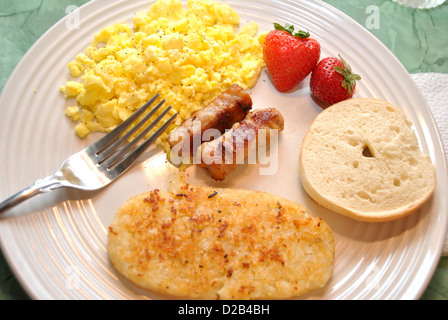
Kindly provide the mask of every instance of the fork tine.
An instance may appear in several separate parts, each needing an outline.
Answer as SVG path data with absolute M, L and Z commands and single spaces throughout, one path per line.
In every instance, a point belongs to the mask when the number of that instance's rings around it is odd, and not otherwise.
M 167 121 L 150 137 L 136 149 L 132 152 L 120 163 L 120 162 L 132 148 L 149 133 L 149 131 L 153 129 L 169 111 L 172 108 L 169 106 L 134 139 L 130 142 L 117 153 L 112 156 L 100 165 L 110 170 L 119 163 L 123 165 L 119 167 L 121 168 L 125 167 L 129 165 L 134 162 L 137 157 L 163 133 L 176 117 L 177 113 L 174 115 Z M 149 119 L 144 119 L 140 122 L 144 123 Z
M 127 133 L 117 140 L 117 139 L 112 143 L 104 147 L 95 154 L 99 157 L 97 159 L 97 163 L 100 164 L 105 161 L 115 153 L 117 149 L 129 140 L 135 132 L 153 116 L 155 112 L 159 110 L 161 106 L 166 102 L 163 99 L 159 104 L 152 109 L 146 116 L 127 132 Z M 154 127 L 154 123 L 151 128 Z M 166 112 L 163 114 L 166 114 L 167 110 Z
M 154 102 L 159 96 L 158 93 L 147 102 L 124 121 L 113 130 L 103 137 L 96 142 L 92 144 L 90 148 L 96 153 L 100 152 L 110 145 L 115 142 L 124 131 L 134 123 L 136 119 L 144 113 Z
M 139 146 L 122 161 L 118 163 L 116 163 L 114 167 L 112 167 L 109 171 L 112 175 L 118 176 L 124 172 L 129 168 L 144 151 L 164 132 L 177 116 L 177 112 L 152 135 Z

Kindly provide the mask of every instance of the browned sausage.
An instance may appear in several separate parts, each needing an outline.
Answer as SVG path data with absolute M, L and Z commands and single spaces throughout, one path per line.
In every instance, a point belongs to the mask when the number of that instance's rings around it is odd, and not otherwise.
M 232 125 L 244 119 L 252 107 L 252 100 L 249 94 L 242 89 L 239 85 L 234 84 L 210 103 L 207 107 L 196 112 L 181 125 L 171 132 L 167 140 L 172 150 L 174 146 L 177 146 L 176 151 L 178 152 L 177 157 L 188 156 L 182 153 L 189 151 L 191 156 L 200 143 L 210 140 L 204 140 L 203 133 L 207 130 L 212 129 L 217 130 L 221 134 L 232 127 Z M 196 130 L 198 123 L 200 126 L 199 130 Z
M 213 179 L 221 181 L 231 172 L 236 169 L 237 165 L 243 163 L 250 153 L 256 151 L 259 145 L 268 143 L 271 134 L 277 134 L 284 129 L 284 120 L 282 115 L 277 109 L 271 108 L 255 110 L 248 114 L 244 120 L 233 125 L 232 128 L 219 138 L 209 142 L 204 143 L 199 147 L 195 157 L 195 164 L 206 169 L 210 172 Z M 265 131 L 264 141 L 259 140 L 261 129 Z

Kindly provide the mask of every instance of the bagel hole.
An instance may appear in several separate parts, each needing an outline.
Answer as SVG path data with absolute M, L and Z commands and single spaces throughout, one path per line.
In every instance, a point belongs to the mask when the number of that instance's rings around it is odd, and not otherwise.
M 374 157 L 373 154 L 370 149 L 368 145 L 366 145 L 363 149 L 362 153 L 364 157 L 370 157 L 370 158 Z

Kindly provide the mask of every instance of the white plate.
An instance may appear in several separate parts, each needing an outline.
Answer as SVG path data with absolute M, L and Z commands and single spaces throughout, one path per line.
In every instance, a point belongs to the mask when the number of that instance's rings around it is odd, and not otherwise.
M 369 32 L 345 15 L 320 1 L 228 0 L 229 4 L 240 14 L 242 24 L 251 21 L 257 22 L 262 30 L 271 30 L 274 22 L 289 22 L 308 30 L 322 43 L 322 56 L 341 54 L 363 78 L 357 89 L 357 96 L 385 99 L 403 108 L 412 121 L 424 152 L 430 155 L 437 170 L 438 182 L 434 195 L 421 209 L 408 217 L 394 222 L 376 224 L 357 222 L 325 210 L 314 202 L 304 193 L 299 180 L 297 163 L 301 141 L 313 120 L 321 110 L 310 98 L 307 78 L 299 90 L 289 94 L 280 94 L 274 90 L 265 73 L 251 93 L 255 107 L 277 107 L 284 115 L 287 122 L 278 147 L 279 157 L 278 170 L 275 176 L 259 175 L 259 166 L 246 167 L 233 174 L 225 183 L 212 182 L 206 173 L 189 169 L 190 182 L 268 191 L 303 204 L 314 215 L 322 216 L 333 228 L 336 241 L 335 273 L 326 287 L 303 297 L 317 299 L 416 299 L 425 289 L 439 259 L 447 222 L 447 171 L 439 137 L 427 105 L 409 75 L 396 58 Z M 169 177 L 177 171 L 165 162 L 165 155 L 161 151 L 150 158 L 146 157 L 122 178 L 101 192 L 91 193 L 61 190 L 32 199 L 9 212 L 0 219 L 0 238 L 3 252 L 20 282 L 33 299 L 131 299 L 160 298 L 155 295 L 139 289 L 117 275 L 109 263 L 106 247 L 106 231 L 118 206 L 131 196 L 153 188 L 165 188 Z M 74 136 L 73 125 L 64 115 L 65 99 L 57 90 L 68 78 L 66 64 L 89 44 L 94 34 L 106 25 L 123 21 L 130 24 L 134 13 L 149 8 L 148 0 L 120 1 L 96 0 L 79 8 L 80 29 L 71 29 L 64 18 L 38 40 L 19 64 L 6 85 L 0 100 L 1 167 L 0 195 L 2 199 L 27 186 L 37 179 L 52 174 L 66 157 L 83 148 L 99 136 L 94 134 L 84 141 Z

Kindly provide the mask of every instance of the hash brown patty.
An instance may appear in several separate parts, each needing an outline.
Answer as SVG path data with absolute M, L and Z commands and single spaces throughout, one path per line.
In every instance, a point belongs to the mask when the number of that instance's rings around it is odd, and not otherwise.
M 177 192 L 167 192 L 156 189 L 133 197 L 121 206 L 109 228 L 108 237 L 108 251 L 112 263 L 118 272 L 139 286 L 154 292 L 185 298 L 202 299 L 283 299 L 296 297 L 325 286 L 333 274 L 334 252 L 334 238 L 331 228 L 323 219 L 311 216 L 302 206 L 286 199 L 264 192 L 183 185 Z

